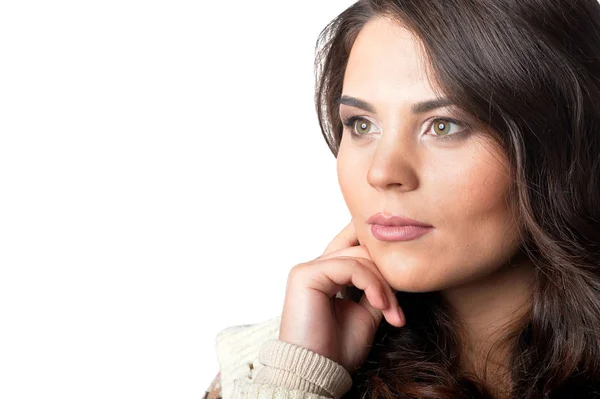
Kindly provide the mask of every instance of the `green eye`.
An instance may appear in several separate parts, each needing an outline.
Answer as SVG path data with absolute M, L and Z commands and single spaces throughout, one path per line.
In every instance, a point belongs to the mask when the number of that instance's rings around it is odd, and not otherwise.
M 465 124 L 452 119 L 442 118 L 435 118 L 430 128 L 433 127 L 434 135 L 438 138 L 452 138 L 449 136 L 455 136 L 459 137 L 462 133 L 467 131 L 468 125 Z M 453 125 L 459 128 L 463 128 L 463 130 L 452 129 Z
M 356 131 L 359 135 L 368 134 L 370 130 L 371 126 L 371 122 L 367 120 L 363 119 L 357 119 L 355 122 L 355 127 Z
M 367 119 L 359 116 L 352 116 L 348 117 L 342 118 L 342 122 L 345 127 L 347 127 L 353 137 L 361 137 L 367 136 L 377 131 L 377 125 L 371 122 Z
M 434 122 L 433 126 L 434 130 L 439 136 L 443 136 L 448 135 L 448 134 L 450 130 L 450 125 L 453 123 L 443 119 L 436 119 Z

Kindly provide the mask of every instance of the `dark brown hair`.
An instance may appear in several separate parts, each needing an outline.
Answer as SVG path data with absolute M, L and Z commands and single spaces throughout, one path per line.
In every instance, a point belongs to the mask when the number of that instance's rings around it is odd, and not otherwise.
M 345 69 L 352 44 L 362 27 L 374 17 L 385 17 L 405 26 L 418 37 L 427 58 L 431 76 L 449 99 L 491 131 L 490 137 L 507 153 L 513 176 L 512 194 L 524 227 L 522 252 L 534 265 L 536 274 L 531 309 L 507 328 L 502 342 L 510 342 L 510 375 L 513 398 L 600 398 L 600 116 L 600 4 L 595 0 L 360 0 L 343 12 L 326 26 L 319 36 L 315 63 L 316 85 L 315 100 L 321 131 L 336 158 L 343 130 L 336 101 L 341 95 Z M 419 293 L 397 292 L 398 300 L 407 317 L 407 325 L 399 329 L 383 321 L 377 333 L 368 358 L 353 375 L 354 385 L 344 398 L 492 398 L 485 381 L 458 369 L 460 324 L 453 310 L 442 301 L 438 292 Z M 350 289 L 343 295 L 354 300 L 359 292 Z

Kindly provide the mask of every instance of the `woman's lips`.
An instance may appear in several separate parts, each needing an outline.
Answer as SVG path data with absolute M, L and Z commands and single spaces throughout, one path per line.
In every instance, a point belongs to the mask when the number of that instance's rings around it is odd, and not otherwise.
M 371 232 L 376 239 L 383 241 L 409 241 L 420 237 L 433 230 L 433 227 L 426 227 L 410 225 L 404 226 L 387 226 L 375 224 L 371 224 Z

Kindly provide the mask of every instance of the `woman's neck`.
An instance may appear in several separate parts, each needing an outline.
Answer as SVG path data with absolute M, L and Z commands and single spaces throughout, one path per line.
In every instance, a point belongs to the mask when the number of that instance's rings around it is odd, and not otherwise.
M 460 365 L 462 370 L 475 375 L 486 382 L 486 386 L 495 393 L 494 397 L 499 398 L 507 397 L 502 391 L 510 390 L 511 384 L 510 377 L 509 355 L 514 342 L 506 337 L 523 322 L 529 313 L 531 306 L 531 295 L 535 272 L 533 265 L 529 259 L 521 257 L 492 274 L 471 283 L 443 291 L 442 296 L 455 313 L 461 329 L 458 333 L 462 346 Z

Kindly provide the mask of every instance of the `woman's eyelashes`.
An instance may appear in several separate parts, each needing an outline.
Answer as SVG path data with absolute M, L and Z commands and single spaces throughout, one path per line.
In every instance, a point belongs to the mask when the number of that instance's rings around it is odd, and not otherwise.
M 469 125 L 465 123 L 452 118 L 442 117 L 436 117 L 431 120 L 427 127 L 426 132 L 433 131 L 432 135 L 437 139 L 444 140 L 461 138 L 462 137 L 469 132 Z M 356 138 L 360 139 L 367 135 L 372 133 L 372 128 L 378 129 L 374 123 L 362 116 L 350 116 L 348 117 L 343 117 L 342 120 L 344 126 L 350 129 L 351 135 Z M 452 129 L 453 125 L 463 129 L 461 130 Z
M 376 125 L 367 119 L 363 117 L 357 116 L 352 116 L 343 118 L 343 125 L 350 129 L 351 133 L 354 137 L 360 136 L 364 136 L 370 133 L 370 128 L 376 126 Z

